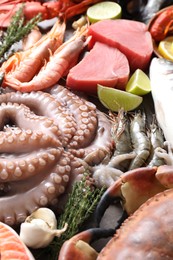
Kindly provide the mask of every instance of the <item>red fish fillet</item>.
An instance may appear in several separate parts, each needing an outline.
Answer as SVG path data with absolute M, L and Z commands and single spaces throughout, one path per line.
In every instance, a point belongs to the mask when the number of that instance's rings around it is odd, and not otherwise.
M 97 41 L 105 43 L 109 45 L 117 48 L 126 55 L 130 65 L 132 72 L 138 68 L 145 70 L 149 63 L 153 50 L 153 45 L 151 36 L 145 24 L 141 22 L 129 20 L 121 19 L 115 20 L 103 20 L 99 22 L 92 24 L 89 28 L 89 35 L 92 35 L 91 46 Z
M 0 259 L 3 260 L 34 260 L 34 258 L 27 247 L 24 244 L 21 240 L 19 236 L 12 228 L 5 224 L 1 222 L 0 223 Z
M 69 71 L 66 82 L 67 86 L 74 90 L 82 91 L 92 93 L 97 93 L 97 84 L 99 84 L 110 87 L 115 87 L 124 90 L 124 89 L 129 77 L 129 64 L 126 56 L 117 49 L 106 44 L 98 42 L 96 43 L 89 53 L 75 66 Z

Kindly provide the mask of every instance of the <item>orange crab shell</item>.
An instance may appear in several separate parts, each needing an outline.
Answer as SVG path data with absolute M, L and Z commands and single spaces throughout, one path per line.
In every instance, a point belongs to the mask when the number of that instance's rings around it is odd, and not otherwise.
M 97 259 L 98 260 L 103 260 L 110 259 L 108 260 L 133 259 L 173 259 L 173 193 L 173 189 L 170 189 L 156 195 L 150 199 L 145 203 L 131 216 L 122 224 L 121 228 L 117 231 L 115 235 L 102 250 Z

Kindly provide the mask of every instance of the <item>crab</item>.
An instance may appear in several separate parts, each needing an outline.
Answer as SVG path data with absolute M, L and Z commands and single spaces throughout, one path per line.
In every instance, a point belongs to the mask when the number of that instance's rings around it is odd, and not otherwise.
M 71 260 L 69 257 L 73 251 L 73 259 L 79 258 L 84 260 L 119 259 L 132 259 L 173 259 L 173 238 L 172 234 L 173 221 L 172 217 L 173 213 L 173 166 L 169 165 L 164 165 L 157 167 L 143 167 L 126 172 L 111 186 L 105 192 L 96 210 L 96 221 L 98 228 L 86 230 L 76 235 L 69 240 L 65 242 L 61 249 L 58 260 L 66 259 Z M 113 201 L 121 201 L 121 203 L 124 211 L 128 217 L 124 222 L 124 213 L 122 216 L 114 230 L 107 230 L 107 232 L 98 226 L 107 207 Z M 114 236 L 102 250 L 101 253 L 96 252 L 90 245 L 95 239 L 111 236 L 113 232 Z M 164 245 L 169 243 L 169 245 Z

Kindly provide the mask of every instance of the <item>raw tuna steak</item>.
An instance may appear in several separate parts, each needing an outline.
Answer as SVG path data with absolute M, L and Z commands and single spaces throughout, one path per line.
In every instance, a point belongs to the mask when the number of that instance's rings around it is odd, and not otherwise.
M 103 43 L 97 42 L 96 43 L 89 53 L 75 66 L 71 69 L 67 77 L 66 83 L 68 87 L 74 90 L 84 91 L 91 93 L 97 93 L 97 84 L 101 84 L 105 86 L 118 88 L 124 90 L 124 89 L 129 77 L 129 72 L 130 70 L 128 61 L 125 55 L 115 48 Z
M 96 41 L 99 41 L 105 43 L 109 45 L 117 48 L 126 55 L 130 65 L 132 72 L 138 68 L 145 70 L 148 65 L 153 51 L 153 47 L 151 35 L 147 30 L 147 26 L 141 22 L 122 19 L 118 19 L 116 20 L 104 20 L 91 25 L 88 33 L 93 37 L 91 42 L 92 46 Z

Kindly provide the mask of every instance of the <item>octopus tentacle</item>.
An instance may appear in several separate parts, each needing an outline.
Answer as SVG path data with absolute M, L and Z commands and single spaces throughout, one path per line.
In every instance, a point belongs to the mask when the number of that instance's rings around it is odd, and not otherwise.
M 95 105 L 81 97 L 76 95 L 67 89 L 58 85 L 48 93 L 40 92 L 42 91 L 28 93 L 12 92 L 0 95 L 0 203 L 1 207 L 0 214 L 0 220 L 10 225 L 20 223 L 37 208 L 50 205 L 57 207 L 58 202 L 63 200 L 62 196 L 68 192 L 70 185 L 76 178 L 80 174 L 84 172 L 84 167 L 80 160 L 85 160 L 91 165 L 98 164 L 103 160 L 105 156 L 112 153 L 113 143 L 110 133 L 111 125 L 107 117 L 97 110 Z
M 24 219 L 27 215 L 32 213 L 36 209 L 40 207 L 45 206 L 49 204 L 53 204 L 53 205 L 57 203 L 57 197 L 63 193 L 68 182 L 71 169 L 69 165 L 70 161 L 65 154 L 59 159 L 59 165 L 55 165 L 54 167 L 51 167 L 51 173 L 43 172 L 39 173 L 47 176 L 42 176 L 42 181 L 40 181 L 41 176 L 39 178 L 37 173 L 37 178 L 34 178 L 34 185 L 33 182 L 33 177 L 27 180 L 27 184 L 25 181 L 25 185 L 21 190 L 20 186 L 23 185 L 24 179 L 19 182 L 11 182 L 10 197 L 5 196 L 0 198 L 1 206 L 1 211 L 0 216 L 1 220 L 8 224 L 12 225 L 17 222 L 20 223 L 19 218 L 17 212 L 20 211 L 20 220 L 24 221 Z M 21 192 L 15 195 L 15 190 L 20 188 Z M 17 205 L 14 206 L 14 199 L 17 201 Z M 8 211 L 8 219 L 6 214 Z M 19 209 L 20 206 L 23 210 Z M 68 165 L 65 165 L 66 162 Z
M 56 85 L 55 87 L 51 89 L 50 93 L 57 99 L 55 100 L 60 100 L 62 99 L 66 105 L 73 114 L 77 123 L 77 130 L 75 134 L 68 145 L 69 148 L 76 148 L 74 149 L 85 147 L 92 141 L 96 133 L 97 129 L 97 122 L 98 124 L 96 113 L 96 106 L 90 102 L 76 95 L 72 92 L 65 88 L 59 85 Z
M 46 148 L 47 146 L 48 141 L 51 147 L 56 147 L 60 146 L 60 144 L 59 140 L 55 138 L 40 131 L 32 131 L 31 129 L 25 130 L 18 128 L 13 129 L 15 130 L 8 130 L 4 132 L 0 132 L 0 152 L 7 153 L 14 153 L 18 150 L 19 152 L 22 148 L 22 152 L 29 152 L 32 150 L 36 150 L 38 146 L 41 148 Z
M 25 129 L 25 130 L 29 129 L 34 130 L 35 128 L 47 132 L 51 135 L 55 134 L 59 135 L 59 133 L 58 126 L 54 124 L 53 120 L 49 118 L 47 118 L 43 116 L 39 116 L 33 113 L 29 108 L 22 104 L 20 104 L 8 102 L 9 103 L 1 103 L 0 110 L 0 128 L 3 129 L 4 125 L 12 121 L 13 124 L 17 124 L 21 129 Z
M 71 135 L 75 133 L 76 129 L 76 123 L 74 118 L 70 112 L 64 107 L 64 102 L 59 102 L 53 98 L 50 94 L 39 91 L 37 92 L 24 93 L 18 92 L 13 92 L 5 94 L 0 96 L 0 103 L 5 102 L 7 100 L 14 103 L 24 104 L 28 107 L 33 111 L 35 115 L 41 115 L 50 118 L 54 119 L 54 123 L 59 126 L 59 128 L 60 132 L 57 132 L 57 135 L 62 142 L 63 142 L 65 146 L 71 138 L 72 136 Z M 68 134 L 71 133 L 72 131 L 72 134 Z M 61 124 L 58 123 L 61 122 Z
M 96 109 L 96 106 L 83 98 L 81 98 L 60 85 L 55 85 L 49 92 L 58 100 L 62 99 L 68 105 L 69 109 L 73 111 L 73 113 L 78 115 L 75 120 L 78 121 L 78 129 L 75 136 L 72 139 L 68 146 L 69 150 L 77 157 L 81 157 L 85 156 L 86 162 L 92 165 L 100 163 L 105 157 L 109 152 L 109 151 L 113 149 L 113 141 L 110 137 L 110 132 L 111 124 L 104 114 Z M 81 143 L 83 144 L 82 149 L 81 148 Z M 106 149 L 102 149 L 102 147 L 106 147 Z
M 51 148 L 41 151 L 32 153 L 29 155 L 24 156 L 16 158 L 9 158 L 4 156 L 5 160 L 2 158 L 0 158 L 0 182 L 15 181 L 21 180 L 25 180 L 30 177 L 40 173 L 45 167 L 45 165 L 50 168 L 52 164 L 61 156 L 62 150 L 63 149 L 59 149 Z
M 108 155 L 110 155 L 110 151 L 112 151 L 114 146 L 114 143 L 110 136 L 111 123 L 108 121 L 106 116 L 101 112 L 97 110 L 98 125 L 97 132 L 93 141 L 88 146 L 85 150 L 85 160 L 88 164 L 93 165 L 97 164 L 103 161 L 104 158 Z

